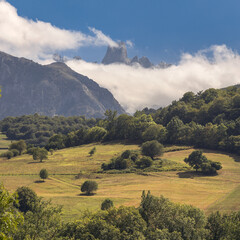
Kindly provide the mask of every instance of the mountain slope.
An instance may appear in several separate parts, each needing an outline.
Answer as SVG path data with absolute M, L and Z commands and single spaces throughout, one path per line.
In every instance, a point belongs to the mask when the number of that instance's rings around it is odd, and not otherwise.
M 63 63 L 59 62 L 44 66 L 27 59 L 14 57 L 10 55 L 0 52 L 0 84 L 2 88 L 2 97 L 0 103 L 0 118 L 3 118 L 7 116 L 15 116 L 38 113 L 50 116 L 57 115 L 71 116 L 72 115 L 84 115 L 87 117 L 101 117 L 107 109 L 116 110 L 120 113 L 124 113 L 123 109 L 108 90 L 100 87 L 97 83 L 83 75 L 76 73 Z

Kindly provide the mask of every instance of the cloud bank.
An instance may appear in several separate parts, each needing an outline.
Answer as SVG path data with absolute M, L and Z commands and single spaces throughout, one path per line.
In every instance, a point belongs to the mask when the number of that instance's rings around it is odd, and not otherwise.
M 71 31 L 58 28 L 48 23 L 37 20 L 35 21 L 24 18 L 19 16 L 16 9 L 12 5 L 5 1 L 0 1 L 0 50 L 12 54 L 16 56 L 25 57 L 35 60 L 45 60 L 51 58 L 52 54 L 58 51 L 76 49 L 83 46 L 117 46 L 117 44 L 109 37 L 103 34 L 101 31 L 94 28 L 89 28 L 93 35 L 89 35 L 76 31 Z
M 166 69 L 145 69 L 140 67 L 136 67 L 117 64 L 107 65 L 88 63 L 84 61 L 71 60 L 67 62 L 68 66 L 78 72 L 91 78 L 102 86 L 110 90 L 126 111 L 132 113 L 145 107 L 151 107 L 156 108 L 161 106 L 165 106 L 175 100 L 179 99 L 185 92 L 190 91 L 196 92 L 210 88 L 220 88 L 240 83 L 240 56 L 224 45 L 220 46 L 212 46 L 211 48 L 200 51 L 193 55 L 187 53 L 182 55 L 180 63 L 172 66 Z

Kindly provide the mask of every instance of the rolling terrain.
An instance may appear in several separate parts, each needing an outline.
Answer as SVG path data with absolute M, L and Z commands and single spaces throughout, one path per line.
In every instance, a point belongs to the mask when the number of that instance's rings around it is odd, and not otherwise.
M 204 153 L 208 159 L 221 162 L 223 167 L 218 176 L 202 176 L 190 171 L 186 172 L 182 171 L 174 171 L 139 173 L 125 173 L 118 174 L 98 173 L 101 168 L 101 164 L 108 161 L 113 157 L 128 149 L 134 150 L 139 149 L 139 145 L 126 145 L 119 143 L 113 143 L 109 144 L 91 144 L 55 151 L 52 156 L 49 153 L 49 159 L 41 163 L 34 161 L 30 155 L 24 155 L 13 158 L 9 160 L 4 159 L 0 159 L 0 180 L 8 190 L 13 192 L 20 186 L 27 186 L 33 189 L 38 195 L 48 199 L 52 199 L 53 203 L 63 205 L 63 215 L 65 220 L 70 219 L 77 219 L 80 213 L 86 209 L 95 210 L 99 209 L 102 201 L 106 198 L 111 198 L 116 206 L 125 205 L 131 205 L 138 206 L 140 201 L 142 190 L 150 190 L 153 195 L 158 196 L 163 195 L 173 201 L 186 204 L 191 204 L 202 209 L 207 213 L 217 210 L 224 212 L 229 212 L 233 210 L 240 210 L 240 205 L 238 200 L 240 195 L 240 157 L 219 152 L 206 150 Z M 91 196 L 82 196 L 80 190 L 80 185 L 87 179 L 91 179 L 97 181 L 99 188 L 96 195 Z M 179 163 L 184 164 L 183 159 L 191 153 L 193 149 L 184 150 L 165 153 L 161 158 Z M 46 168 L 51 176 L 44 182 L 41 182 L 38 173 L 42 168 Z M 96 152 L 91 158 L 88 153 L 95 146 Z

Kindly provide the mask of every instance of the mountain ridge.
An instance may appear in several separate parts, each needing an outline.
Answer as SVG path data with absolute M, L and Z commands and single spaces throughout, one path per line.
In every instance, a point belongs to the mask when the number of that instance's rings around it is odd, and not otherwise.
M 60 115 L 68 116 L 77 115 L 84 115 L 87 117 L 102 117 L 107 109 L 116 110 L 120 114 L 125 112 L 124 110 L 110 92 L 106 89 L 101 87 L 95 82 L 87 77 L 75 72 L 64 63 L 57 62 L 47 65 L 41 65 L 25 58 L 18 58 L 0 51 L 0 84 L 2 87 L 2 97 L 0 103 L 0 118 L 3 118 L 7 116 L 15 116 L 38 113 L 49 116 Z

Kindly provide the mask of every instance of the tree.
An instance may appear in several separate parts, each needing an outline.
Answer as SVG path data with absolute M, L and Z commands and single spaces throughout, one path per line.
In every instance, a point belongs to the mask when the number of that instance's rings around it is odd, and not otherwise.
M 151 157 L 152 159 L 156 156 L 158 155 L 159 156 L 163 155 L 164 151 L 164 149 L 163 145 L 158 142 L 159 141 L 154 140 L 152 141 L 148 141 L 142 144 L 141 149 L 143 155 Z
M 10 145 L 9 149 L 12 150 L 12 149 L 16 149 L 18 150 L 20 155 L 26 150 L 27 146 L 24 140 L 19 140 L 21 141 L 14 142 Z
M 26 213 L 28 211 L 33 211 L 34 208 L 37 201 L 37 196 L 36 194 L 31 188 L 23 186 L 24 187 L 19 187 L 16 191 L 16 193 L 18 197 L 18 204 L 14 204 L 16 205 L 15 207 L 19 209 L 22 212 Z
M 95 191 L 98 189 L 98 186 L 97 182 L 93 181 L 88 181 L 90 180 L 86 181 L 82 184 L 81 189 L 82 192 L 86 192 L 86 195 L 90 195 L 94 193 L 92 192 Z
M 94 147 L 89 151 L 89 155 L 92 156 L 94 153 L 95 155 L 96 149 L 96 147 Z
M 143 132 L 142 137 L 144 141 L 147 141 L 156 140 L 162 143 L 163 142 L 165 141 L 167 136 L 167 132 L 166 128 L 161 125 L 151 125 Z
M 216 174 L 217 170 L 220 170 L 222 167 L 220 162 L 216 162 L 209 160 L 204 156 L 202 151 L 200 150 L 195 150 L 197 151 L 193 151 L 189 156 L 189 157 L 184 159 L 184 162 L 187 163 L 197 171 L 198 171 L 200 168 L 202 172 L 206 174 Z
M 202 151 L 200 150 L 195 150 L 197 151 L 193 151 L 189 156 L 189 157 L 184 159 L 184 162 L 188 164 L 192 167 L 197 171 L 201 168 L 202 164 L 205 162 L 207 162 L 207 158 L 204 156 Z
M 14 195 L 10 195 L 6 189 L 4 188 L 2 184 L 0 184 L 0 239 L 13 239 L 13 235 L 16 231 L 19 225 L 23 220 L 23 217 L 21 213 L 14 207 L 14 203 L 17 201 Z
M 41 169 L 39 175 L 42 180 L 43 178 L 43 181 L 48 178 L 48 173 L 46 169 Z
M 33 152 L 33 158 L 34 160 L 38 160 L 39 159 L 41 163 L 43 160 L 44 159 L 48 159 L 48 151 L 44 148 L 35 148 Z
M 101 210 L 106 210 L 112 207 L 113 207 L 113 201 L 110 199 L 106 199 L 102 202 L 101 206 Z

